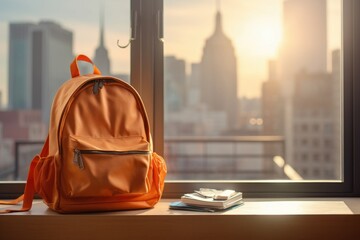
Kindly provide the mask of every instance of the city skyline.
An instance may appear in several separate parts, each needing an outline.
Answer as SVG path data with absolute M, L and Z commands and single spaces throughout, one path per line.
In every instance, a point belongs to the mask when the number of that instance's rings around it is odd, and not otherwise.
M 274 4 L 265 4 L 265 0 L 257 0 L 252 2 L 227 0 L 221 2 L 221 9 L 224 19 L 224 29 L 233 40 L 238 60 L 238 97 L 260 97 L 262 82 L 266 80 L 267 62 L 270 58 L 277 58 L 277 50 L 273 48 L 281 33 L 282 15 L 281 11 L 283 0 L 274 0 Z M 87 11 L 91 14 L 78 16 L 65 11 L 69 9 L 68 3 L 62 6 L 63 11 L 49 7 L 49 11 L 44 12 L 45 7 L 37 8 L 42 1 L 32 1 L 31 6 L 25 6 L 30 9 L 26 12 L 16 8 L 16 1 L 6 1 L 0 13 L 1 17 L 0 22 L 0 89 L 3 99 L 3 103 L 7 105 L 8 53 L 8 23 L 13 21 L 18 22 L 30 21 L 37 22 L 42 19 L 50 19 L 59 23 L 65 28 L 74 32 L 74 53 L 83 53 L 93 56 L 95 50 L 98 45 L 98 37 L 99 1 L 89 1 Z M 213 15 L 216 10 L 215 1 L 212 5 L 206 1 L 202 0 L 194 3 L 191 10 L 187 9 L 187 4 L 176 1 L 164 1 L 165 9 L 164 13 L 165 23 L 165 55 L 174 55 L 186 61 L 187 74 L 189 73 L 190 65 L 200 61 L 203 41 L 213 30 Z M 109 51 L 109 56 L 112 63 L 113 72 L 127 73 L 130 68 L 129 48 L 125 50 L 119 49 L 116 45 L 117 38 L 122 42 L 126 42 L 129 36 L 129 3 L 118 3 L 114 1 L 106 1 L 106 40 L 105 45 Z M 328 0 L 328 10 L 329 14 L 328 35 L 334 37 L 328 37 L 328 56 L 332 50 L 340 47 L 340 35 L 341 29 L 338 20 L 342 19 L 336 14 L 339 14 L 340 0 Z M 268 40 L 255 42 L 255 47 L 249 47 L 253 36 Z M 188 29 L 188 21 L 194 21 L 198 22 Z M 267 52 L 265 56 L 255 50 Z M 75 6 L 81 5 L 78 1 L 74 1 Z M 199 16 L 199 8 L 203 8 Z M 190 37 L 188 33 L 194 33 Z M 272 36 L 272 41 L 268 39 Z
M 241 57 L 233 55 L 236 47 L 232 47 L 233 38 L 222 31 L 220 13 L 223 17 L 223 23 L 226 23 L 226 14 L 217 11 L 214 34 L 210 37 L 203 40 L 203 58 L 192 67 L 192 74 L 188 81 L 188 92 L 193 91 L 197 88 L 199 92 L 205 94 L 197 104 L 195 95 L 191 94 L 184 102 L 192 102 L 196 104 L 174 108 L 169 113 L 165 112 L 165 137 L 175 138 L 180 136 L 191 142 L 190 136 L 202 137 L 215 136 L 219 144 L 211 146 L 213 151 L 211 166 L 207 171 L 213 173 L 211 169 L 220 162 L 230 163 L 223 155 L 216 156 L 222 151 L 228 155 L 230 147 L 230 143 L 226 151 L 221 148 L 222 136 L 279 136 L 285 143 L 283 150 L 278 146 L 264 144 L 262 149 L 253 149 L 257 154 L 262 153 L 266 156 L 281 155 L 297 173 L 295 179 L 339 179 L 340 175 L 339 162 L 333 160 L 341 158 L 340 153 L 341 149 L 340 108 L 341 97 L 340 92 L 341 75 L 339 71 L 341 67 L 341 48 L 331 51 L 332 57 L 329 57 L 329 26 L 334 27 L 328 22 L 327 0 L 289 0 L 284 2 L 283 11 L 284 40 L 277 56 L 266 65 L 268 72 L 267 81 L 263 83 L 261 100 L 262 104 L 259 116 L 255 111 L 255 107 L 239 109 L 236 103 L 228 101 L 235 94 L 233 90 L 237 85 L 227 88 L 234 80 L 234 62 Z M 167 147 L 166 156 L 175 156 L 176 161 L 180 161 L 176 154 L 179 149 L 192 156 L 183 156 L 183 162 L 190 158 L 194 160 L 200 155 L 193 150 L 185 148 L 189 143 L 184 140 L 182 144 Z M 173 77 L 176 72 L 172 69 L 166 68 L 164 76 L 165 87 L 180 81 L 181 71 L 177 71 L 178 77 Z M 262 166 L 256 166 L 264 172 L 273 172 L 280 165 L 275 165 L 273 161 L 262 157 Z M 250 132 L 249 124 L 254 117 L 261 119 L 261 127 Z M 250 162 L 249 166 L 243 165 L 239 170 L 256 167 L 255 161 L 244 157 L 239 157 L 235 162 L 241 158 L 241 163 Z M 174 66 L 185 60 L 174 53 L 174 57 L 178 63 L 165 58 L 165 63 Z M 204 150 L 204 161 L 208 161 L 206 138 L 202 141 L 203 147 L 198 147 L 197 151 Z M 169 94 L 165 90 L 165 105 L 171 110 Z M 181 173 L 181 166 L 176 166 L 173 170 L 186 175 L 187 171 Z M 232 113 L 241 110 L 241 114 L 237 117 L 229 113 L 229 108 Z M 236 71 L 241 72 L 244 67 L 241 62 Z M 227 119 L 237 122 L 237 126 L 233 127 Z M 197 175 L 190 175 L 187 177 L 199 179 Z M 238 90 L 243 91 L 243 86 L 239 85 Z M 241 154 L 246 152 L 245 148 L 240 150 Z M 226 170 L 224 165 L 220 170 Z M 331 67 L 326 66 L 330 61 Z M 243 102 L 242 98 L 239 103 Z
M 238 97 L 260 97 L 261 93 L 261 83 L 267 79 L 267 64 L 269 60 L 278 58 L 278 52 L 282 33 L 283 17 L 283 0 L 273 0 L 270 5 L 268 0 L 240 1 L 229 0 L 221 2 L 220 10 L 223 17 L 224 30 L 233 42 L 237 59 L 238 79 Z M 214 23 L 213 15 L 216 13 L 217 7 L 214 0 L 210 5 L 208 1 L 198 1 L 195 3 L 191 3 L 191 11 L 189 8 L 190 4 L 186 2 L 165 1 L 164 19 L 165 37 L 165 54 L 175 56 L 186 61 L 187 65 L 187 73 L 189 74 L 191 64 L 200 62 L 202 54 L 203 42 L 213 31 Z M 341 47 L 341 13 L 340 1 L 336 0 L 327 0 L 327 32 L 328 50 L 327 48 L 328 71 L 330 71 L 330 61 L 331 51 Z M 196 21 L 196 25 L 192 24 Z
M 266 177 L 279 177 L 273 157 L 280 156 L 306 179 L 331 178 L 339 178 L 338 162 L 332 161 L 331 155 L 340 155 L 341 146 L 340 112 L 341 94 L 340 90 L 341 76 L 341 48 L 332 52 L 329 36 L 330 29 L 335 27 L 328 21 L 327 0 L 273 0 L 284 3 L 281 24 L 284 28 L 284 42 L 281 46 L 281 51 L 270 58 L 265 50 L 274 50 L 274 44 L 278 39 L 278 32 L 271 33 L 269 25 L 263 25 L 259 16 L 259 22 L 251 22 L 251 30 L 257 33 L 253 37 L 250 33 L 249 39 L 253 38 L 253 45 L 247 45 L 246 51 L 234 43 L 238 41 L 235 27 L 244 27 L 247 23 L 233 25 L 234 29 L 226 29 L 226 23 L 235 20 L 222 8 L 209 11 L 212 15 L 212 21 L 205 18 L 199 22 L 204 22 L 211 32 L 202 37 L 202 31 L 194 35 L 185 34 L 199 27 L 189 28 L 188 17 L 184 22 L 187 28 L 182 28 L 170 21 L 174 18 L 180 18 L 173 12 L 173 16 L 166 16 L 171 31 L 177 30 L 177 35 L 170 35 L 169 46 L 182 46 L 193 50 L 192 55 L 196 55 L 198 50 L 202 51 L 201 60 L 191 61 L 189 53 L 178 49 L 171 55 L 165 46 L 164 69 L 164 106 L 164 136 L 178 143 L 172 147 L 166 139 L 164 143 L 170 163 L 180 162 L 179 169 L 181 175 L 181 166 L 188 160 L 179 151 L 193 154 L 191 169 L 205 173 L 212 173 L 216 167 L 225 172 L 230 170 L 240 178 L 249 177 L 246 171 L 256 171 Z M 103 29 L 98 23 L 93 27 L 98 29 L 85 37 L 97 40 L 96 48 L 92 48 L 88 55 L 94 60 L 98 56 L 102 56 L 104 69 L 109 67 Z M 59 47 L 50 47 L 42 42 L 40 37 L 32 32 L 32 38 L 40 41 L 32 40 L 33 51 L 40 49 L 23 67 L 32 69 L 31 77 L 37 81 L 42 80 L 34 75 L 37 65 L 41 65 L 41 50 L 59 51 Z M 11 37 L 10 46 L 10 56 L 17 56 L 16 60 L 10 61 L 10 72 L 21 73 L 20 62 L 29 60 L 21 53 L 23 49 L 16 38 Z M 249 101 L 238 94 L 251 95 L 258 83 L 262 84 L 262 93 L 261 97 Z M 68 66 L 65 57 L 62 69 L 56 64 L 43 68 L 59 72 L 55 75 L 60 77 Z M 191 144 L 192 151 L 185 146 L 199 137 L 203 137 L 202 146 Z M 268 137 L 280 146 L 267 146 L 263 141 Z M 189 14 L 199 8 L 198 3 L 178 6 L 185 7 L 194 7 Z M 251 148 L 241 145 L 258 136 Z M 208 167 L 198 163 L 209 157 L 212 159 Z M 242 78 L 241 74 L 248 71 L 257 76 Z M 252 63 L 251 56 L 247 53 L 252 51 L 257 58 L 256 64 Z M 180 43 L 176 45 L 176 41 L 186 39 L 192 41 L 192 44 Z M 266 68 L 266 75 L 261 78 L 261 67 Z M 216 144 L 210 142 L 211 149 L 207 150 L 209 140 L 216 140 Z M 199 37 L 203 46 L 195 48 Z M 51 75 L 43 78 L 52 81 L 56 79 Z M 186 68 L 190 63 L 192 68 L 190 75 Z M 17 88 L 13 86 L 9 90 L 13 95 Z M 326 66 L 332 59 L 333 69 Z M 14 121 L 3 121 L 5 127 Z M 71 42 L 71 51 L 77 53 Z M 258 123 L 256 127 L 250 122 L 254 120 Z M 262 0 L 254 0 L 263 3 L 262 7 L 267 6 Z M 265 43 L 264 48 L 254 46 Z M 9 150 L 11 146 L 4 143 L 5 148 Z M 249 155 L 259 159 L 256 163 Z M 29 128 L 23 131 L 29 133 L 33 130 Z M 68 27 L 60 22 L 61 26 L 68 30 Z M 333 58 L 329 58 L 329 52 L 333 53 Z M 228 159 L 222 168 L 224 158 Z M 15 141 L 17 138 L 8 139 L 4 140 Z M 195 151 L 203 152 L 203 157 Z M 184 146 L 180 145 L 179 140 L 183 141 Z M 170 0 L 169 4 L 178 4 Z M 175 36 L 178 40 L 170 41 Z M 242 61 L 245 56 L 249 61 Z M 208 4 L 203 8 L 210 9 Z M 253 64 L 249 70 L 247 65 Z M 260 51 L 263 55 L 256 55 Z M 250 8 L 255 6 L 249 3 Z M 19 100 L 24 97 L 20 94 Z M 74 32 L 75 37 L 79 32 Z M 240 39 L 245 42 L 245 38 Z
M 9 23 L 16 22 L 22 23 L 26 22 L 37 23 L 43 20 L 53 21 L 59 24 L 64 28 L 73 32 L 74 36 L 74 42 L 73 53 L 78 54 L 82 53 L 94 59 L 95 51 L 99 44 L 99 21 L 101 2 L 97 0 L 88 0 L 85 12 L 73 11 L 73 9 L 83 9 L 83 1 L 62 2 L 59 5 L 52 2 L 37 0 L 31 2 L 21 1 L 9 1 L 5 0 L 0 11 L 0 90 L 2 94 L 2 104 L 8 106 L 8 73 Z M 105 45 L 108 50 L 113 73 L 129 73 L 130 67 L 130 48 L 124 49 L 119 49 L 116 43 L 118 38 L 121 42 L 127 42 L 129 37 L 129 24 L 130 2 L 116 1 L 106 1 L 105 9 L 106 13 L 105 33 L 106 31 Z M 69 72 L 64 72 L 64 78 L 68 77 Z M 20 3 L 23 7 L 19 8 Z

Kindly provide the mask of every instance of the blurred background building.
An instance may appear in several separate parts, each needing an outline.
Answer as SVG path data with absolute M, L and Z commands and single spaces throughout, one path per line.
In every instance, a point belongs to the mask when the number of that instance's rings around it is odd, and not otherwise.
M 42 121 L 48 124 L 51 104 L 55 94 L 60 85 L 70 78 L 69 70 L 69 63 L 73 58 L 73 36 L 72 32 L 65 29 L 55 22 L 43 21 L 38 24 L 28 23 L 10 23 L 10 30 L 9 53 L 9 108 L 14 110 L 19 109 L 37 109 L 42 111 Z

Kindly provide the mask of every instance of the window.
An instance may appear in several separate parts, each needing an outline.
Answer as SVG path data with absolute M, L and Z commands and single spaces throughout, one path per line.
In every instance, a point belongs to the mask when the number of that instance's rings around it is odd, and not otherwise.
M 327 162 L 331 162 L 332 158 L 331 158 L 330 154 L 326 154 L 324 157 L 325 161 Z
M 313 160 L 314 162 L 318 162 L 322 159 L 320 159 L 320 154 L 318 153 L 314 153 L 313 156 Z
M 221 5 L 211 5 L 208 1 L 132 0 L 130 9 L 124 9 L 126 17 L 137 15 L 136 38 L 131 44 L 131 61 L 130 72 L 132 85 L 138 90 L 145 102 L 152 128 L 155 150 L 166 157 L 169 173 L 164 197 L 176 197 L 185 192 L 191 192 L 198 187 L 233 188 L 244 192 L 249 196 L 305 196 L 344 195 L 360 192 L 360 173 L 356 158 L 359 153 L 354 144 L 359 141 L 360 131 L 354 127 L 360 120 L 353 110 L 359 108 L 358 82 L 353 81 L 360 73 L 355 66 L 360 59 L 360 53 L 358 49 L 360 25 L 359 21 L 360 3 L 354 0 L 285 0 L 273 0 L 272 4 L 258 0 L 257 4 L 246 1 L 221 1 Z M 316 6 L 311 14 L 320 24 L 306 24 L 310 27 L 318 27 L 319 41 L 323 41 L 307 52 L 316 56 L 310 61 L 306 58 L 300 58 L 304 65 L 316 65 L 316 69 L 294 68 L 291 58 L 294 54 L 285 49 L 295 49 L 293 44 L 298 44 L 293 24 L 297 24 L 296 17 L 314 22 L 310 18 L 287 14 L 293 9 L 311 6 L 314 1 Z M 332 150 L 319 149 L 319 155 L 331 154 L 331 160 L 325 168 L 322 163 L 310 167 L 312 152 L 307 153 L 307 147 L 314 147 L 311 140 L 316 136 L 322 144 L 329 135 L 333 135 Z M 21 192 L 23 186 L 3 183 L 0 187 L 1 192 L 8 196 Z M 210 37 L 222 32 L 231 46 L 221 47 L 226 53 L 218 52 L 218 42 Z M 274 51 L 274 45 L 281 45 L 275 35 L 279 28 L 284 28 L 284 35 L 288 35 L 282 49 Z M 284 172 L 285 166 L 289 166 L 299 173 L 303 180 L 294 180 Z M 112 39 L 128 39 L 127 24 L 119 24 L 126 29 L 119 32 L 117 28 Z M 289 72 L 281 73 L 281 79 L 293 79 L 285 83 L 279 83 L 278 66 L 282 64 Z M 236 69 L 236 73 L 219 73 L 214 66 L 220 64 L 225 68 Z M 232 94 L 220 94 L 224 98 L 219 100 L 214 92 L 221 93 L 225 89 Z M 215 55 L 222 60 L 214 64 L 208 55 Z M 124 8 L 106 5 L 106 9 L 110 8 L 117 12 Z M 303 138 L 308 140 L 306 146 L 293 146 L 302 143 Z M 254 36 L 257 48 L 249 47 Z M 267 52 L 267 56 L 260 59 L 261 51 Z M 329 21 L 333 21 L 332 28 L 327 27 Z M 208 79 L 213 84 L 206 84 L 203 79 Z M 331 126 L 331 130 L 325 132 L 326 126 Z M 318 177 L 326 169 L 324 177 Z M 298 51 L 306 52 L 301 46 Z M 275 18 L 278 24 L 272 25 Z M 271 5 L 273 10 L 265 8 Z M 209 71 L 204 71 L 206 64 Z M 290 20 L 283 23 L 282 19 Z M 124 53 L 115 46 L 117 51 Z M 336 93 L 330 92 L 336 88 Z
M 341 180 L 341 118 L 341 91 L 342 77 L 340 72 L 342 60 L 341 31 L 341 0 L 320 0 L 312 1 L 304 0 L 270 1 L 267 5 L 259 1 L 245 1 L 223 1 L 212 5 L 205 1 L 184 1 L 180 2 L 164 1 L 164 11 L 166 39 L 164 46 L 164 153 L 170 164 L 168 179 L 199 180 L 247 180 L 251 179 L 264 180 L 275 179 L 287 180 L 292 179 L 283 173 L 273 158 L 280 156 L 300 175 L 304 164 L 311 170 L 317 167 L 324 169 L 325 165 L 312 164 L 326 154 L 336 155 L 338 160 L 332 167 L 337 174 L 333 180 Z M 337 126 L 337 131 L 327 132 L 339 147 L 330 148 L 327 139 L 321 134 L 317 134 L 319 140 L 314 141 L 314 136 L 320 127 L 326 128 L 330 125 Z M 318 153 L 312 155 L 314 160 L 305 163 L 294 156 L 310 154 L 314 147 Z M 204 169 L 191 173 L 193 166 L 191 159 L 203 162 Z M 176 166 L 186 161 L 188 167 L 180 171 Z M 184 146 L 195 142 L 199 149 L 184 148 Z M 278 141 L 263 141 L 275 137 L 283 137 L 283 143 Z M 325 143 L 326 149 L 317 147 L 321 141 Z M 181 155 L 177 154 L 177 149 L 183 149 Z M 303 180 L 313 179 L 302 175 Z M 200 149 L 204 149 L 201 154 L 197 153 Z M 195 21 L 196 25 L 188 24 Z
M 308 130 L 308 125 L 304 124 L 301 126 L 301 130 L 305 132 Z
M 304 168 L 303 170 L 302 168 L 302 174 L 305 176 L 309 175 L 308 174 L 308 169 Z
M 48 131 L 48 124 L 52 99 L 58 87 L 70 77 L 69 65 L 76 54 L 84 54 L 90 57 L 106 76 L 110 74 L 121 78 L 126 81 L 130 81 L 130 48 L 120 49 L 117 44 L 125 45 L 129 41 L 130 1 L 88 1 L 85 6 L 83 1 L 60 2 L 36 0 L 30 2 L 21 0 L 17 1 L 9 1 L 5 0 L 0 10 L 0 73 L 0 182 L 0 194 L 9 194 L 15 196 L 22 192 L 23 184 L 10 184 L 9 181 L 20 180 L 26 180 L 28 168 L 32 159 L 40 150 Z M 82 64 L 80 68 L 82 74 L 89 73 L 90 65 Z
M 306 146 L 308 143 L 308 139 L 302 139 L 301 141 L 301 145 L 304 146 Z
M 304 153 L 301 155 L 302 161 L 307 161 L 308 159 L 308 154 L 306 153 Z
M 320 175 L 320 170 L 318 168 L 314 168 L 313 171 L 313 176 L 316 177 Z
M 313 139 L 312 143 L 314 148 L 320 147 L 319 146 L 319 140 L 317 139 Z M 326 154 L 325 153 L 325 155 L 326 155 Z
M 355 3 L 351 1 L 321 0 L 317 1 L 297 0 L 275 1 L 271 3 L 239 1 L 228 3 L 222 0 L 221 5 L 212 5 L 202 1 L 178 3 L 164 0 L 164 28 L 165 32 L 164 57 L 164 134 L 165 156 L 169 163 L 185 162 L 190 170 L 195 162 L 195 154 L 188 150 L 177 156 L 176 149 L 182 149 L 182 145 L 196 143 L 203 155 L 196 154 L 196 162 L 200 158 L 206 164 L 201 173 L 191 174 L 189 170 L 178 172 L 174 164 L 169 167 L 168 185 L 172 188 L 191 189 L 202 184 L 214 186 L 235 186 L 246 192 L 302 192 L 308 195 L 324 192 L 349 192 L 353 183 L 351 179 L 351 165 L 355 160 L 348 151 L 352 143 L 350 122 L 354 121 L 346 104 L 354 101 L 351 92 L 351 74 L 345 72 L 351 69 L 350 50 L 352 46 L 350 24 L 357 24 L 355 15 L 350 16 Z M 302 181 L 294 180 L 282 171 L 282 165 L 272 160 L 278 155 L 302 177 Z M 285 148 L 276 152 L 273 145 L 259 140 L 264 136 L 282 136 Z M 278 43 L 279 49 L 271 52 L 276 44 L 278 25 L 283 31 L 283 41 Z M 226 140 L 229 148 L 225 157 L 221 149 Z M 255 136 L 257 140 L 248 145 L 245 139 Z M 194 181 L 186 185 L 179 180 Z M 255 125 L 256 119 L 261 119 L 261 124 Z M 270 179 L 281 180 L 270 184 Z M 175 83 L 179 84 L 177 88 L 171 88 Z M 267 36 L 266 28 L 272 30 Z M 262 21 L 268 16 L 273 16 L 266 21 Z M 323 161 L 331 156 L 332 161 Z M 309 174 L 302 175 L 306 168 Z M 249 161 L 249 155 L 256 158 Z M 256 61 L 251 61 L 252 53 Z M 226 169 L 236 170 L 236 174 Z M 233 162 L 233 168 L 227 168 Z M 173 102 L 177 101 L 176 109 Z
M 313 130 L 314 132 L 318 132 L 320 128 L 321 127 L 317 124 L 314 124 L 313 126 Z

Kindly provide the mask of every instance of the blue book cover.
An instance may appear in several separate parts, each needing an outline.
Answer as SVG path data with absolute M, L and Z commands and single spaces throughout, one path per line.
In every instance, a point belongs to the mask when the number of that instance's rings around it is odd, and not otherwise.
M 214 212 L 225 211 L 236 208 L 242 205 L 243 203 L 242 201 L 237 204 L 226 209 L 215 209 L 211 208 L 194 206 L 188 205 L 180 201 L 176 201 L 178 202 L 171 202 L 169 206 L 170 209 L 175 210 L 184 210 L 188 211 L 207 212 Z

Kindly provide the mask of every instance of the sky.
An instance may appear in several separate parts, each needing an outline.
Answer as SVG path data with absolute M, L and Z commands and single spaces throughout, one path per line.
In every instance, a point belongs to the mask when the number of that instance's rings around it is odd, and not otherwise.
M 238 96 L 253 97 L 259 97 L 261 93 L 261 85 L 263 81 L 267 80 L 267 66 L 269 59 L 276 59 L 282 36 L 282 7 L 284 0 L 222 0 L 220 4 L 224 32 L 232 41 L 237 59 L 238 89 Z M 165 12 L 164 10 L 165 28 L 165 53 L 174 55 L 189 62 L 200 62 L 205 41 L 213 33 L 217 6 L 216 1 L 203 0 L 171 1 L 164 0 Z M 328 28 L 328 46 L 329 58 L 331 51 L 341 46 L 341 12 L 340 0 L 327 0 Z
M 236 52 L 238 67 L 238 96 L 247 97 L 260 97 L 261 83 L 267 79 L 267 63 L 269 59 L 275 59 L 281 39 L 282 31 L 282 0 L 222 0 L 218 6 L 216 0 L 164 0 L 164 49 L 165 55 L 173 55 L 186 61 L 188 73 L 191 63 L 196 63 L 200 61 L 205 41 L 211 34 L 214 28 L 216 10 L 219 8 L 222 14 L 224 32 L 231 40 Z M 2 102 L 7 104 L 8 54 L 8 22 L 38 22 L 42 20 L 52 20 L 61 24 L 63 28 L 73 31 L 74 37 L 74 54 L 82 53 L 92 57 L 99 42 L 99 10 L 102 0 L 74 0 L 70 1 L 48 0 L 0 0 L 0 89 L 2 93 Z M 129 48 L 124 50 L 117 47 L 116 43 L 118 39 L 124 44 L 129 40 L 129 18 L 130 1 L 105 0 L 105 45 L 108 50 L 112 64 L 112 73 L 128 73 L 130 69 L 130 55 Z M 328 0 L 328 52 L 341 46 L 340 0 Z

